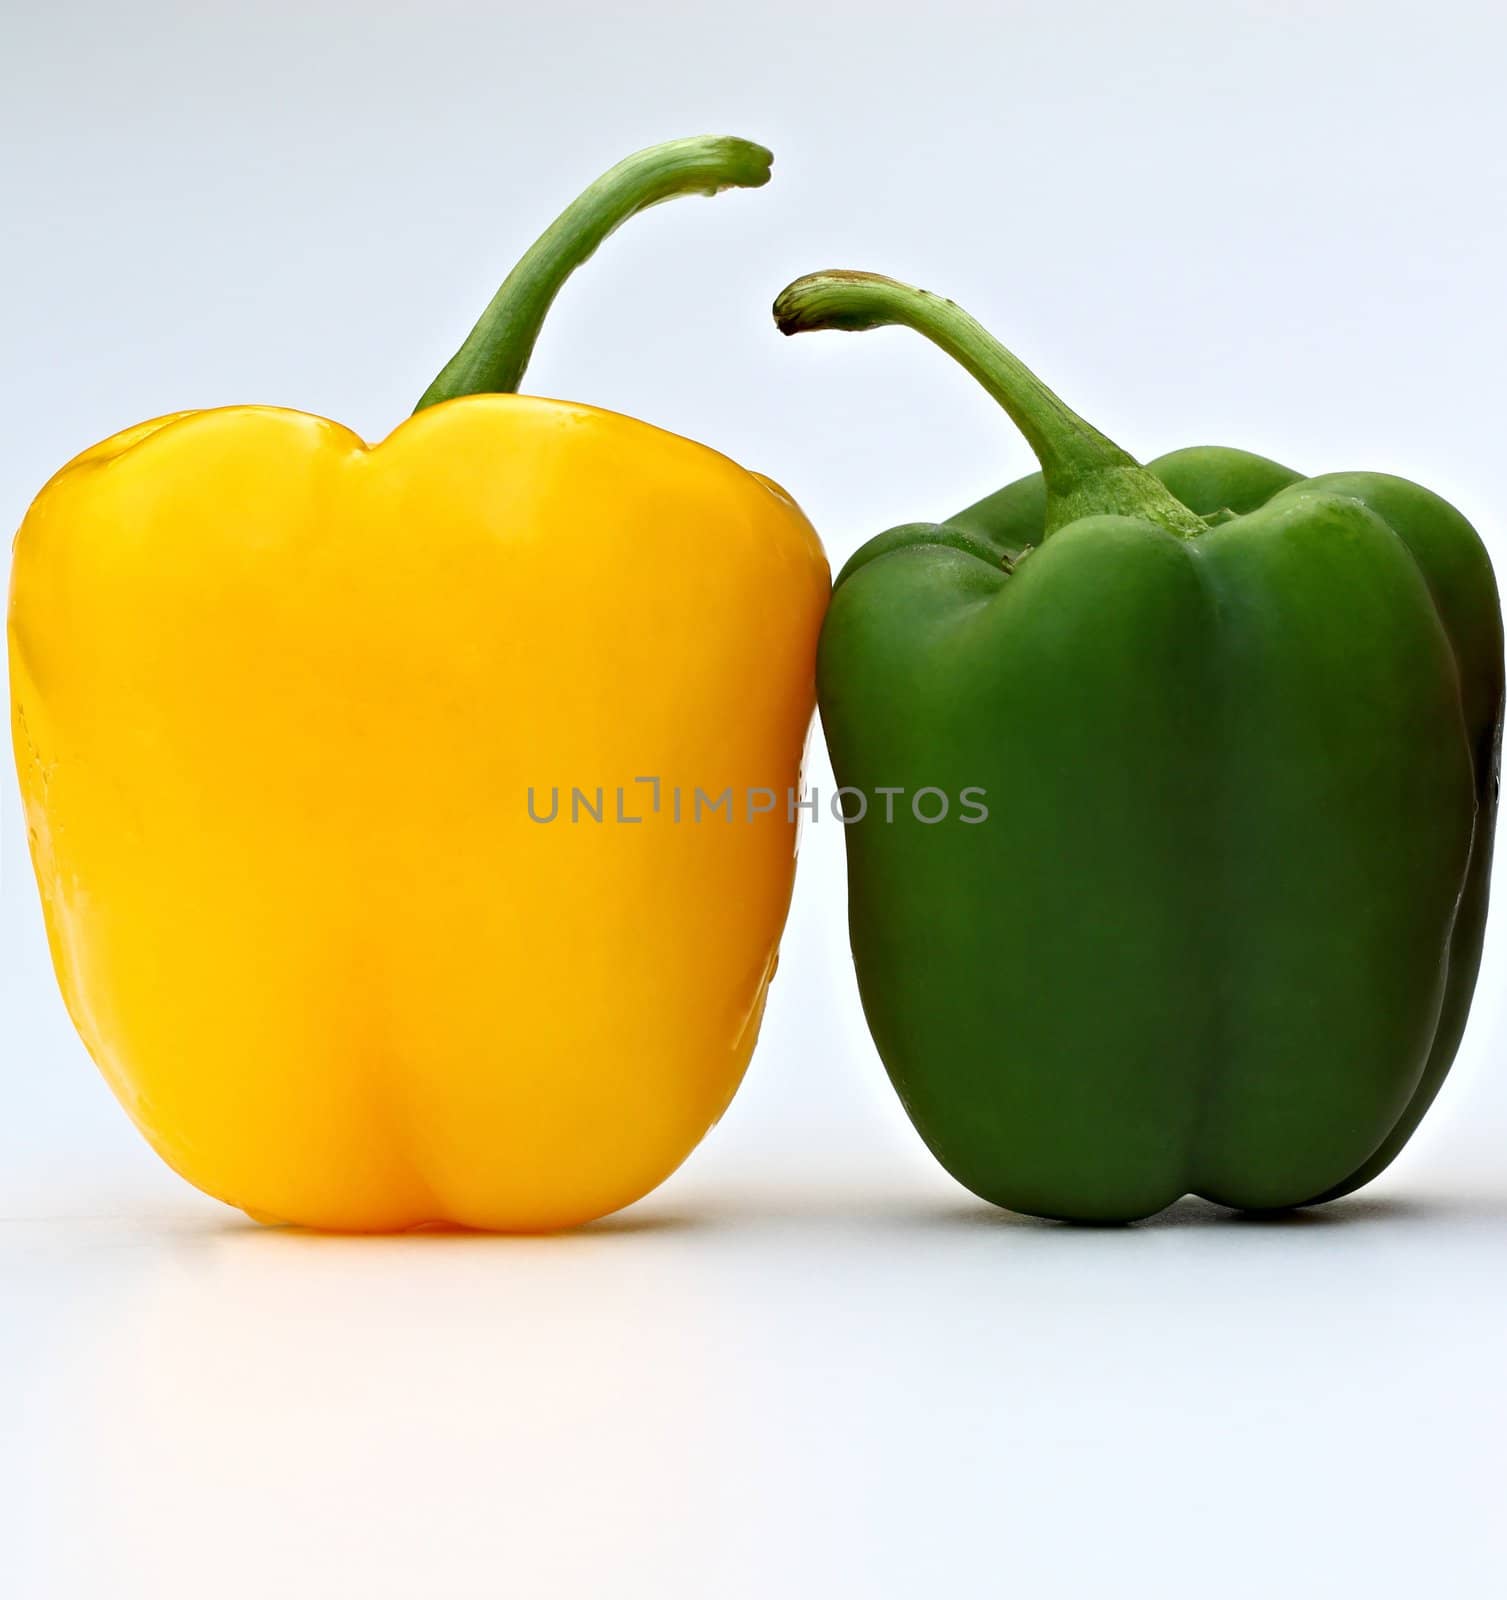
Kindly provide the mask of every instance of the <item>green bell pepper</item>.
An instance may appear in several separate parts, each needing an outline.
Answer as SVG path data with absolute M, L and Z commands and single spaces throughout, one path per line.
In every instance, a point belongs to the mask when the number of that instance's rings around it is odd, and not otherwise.
M 846 830 L 852 947 L 865 1011 L 880 1054 L 912 1120 L 942 1165 L 979 1196 L 1016 1211 L 1080 1221 L 1127 1221 L 1154 1213 L 1188 1192 L 1236 1209 L 1269 1210 L 1332 1200 L 1370 1180 L 1399 1152 L 1438 1091 L 1461 1037 L 1477 972 L 1486 910 L 1502 724 L 1504 635 L 1491 562 L 1471 525 L 1441 498 L 1401 478 L 1358 472 L 1307 478 L 1258 456 L 1222 447 L 1181 450 L 1143 467 L 1070 410 L 954 303 L 870 274 L 824 273 L 791 284 L 774 306 L 783 332 L 905 324 L 931 339 L 979 379 L 1021 429 L 1043 468 L 943 523 L 896 527 L 864 545 L 839 574 L 820 646 L 817 689 L 837 782 L 856 791 L 984 788 L 987 823 L 925 805 L 870 806 Z

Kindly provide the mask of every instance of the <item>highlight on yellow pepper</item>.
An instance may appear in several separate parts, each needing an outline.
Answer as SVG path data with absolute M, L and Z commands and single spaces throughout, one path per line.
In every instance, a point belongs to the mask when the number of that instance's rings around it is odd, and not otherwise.
M 783 490 L 710 449 L 620 414 L 514 392 L 559 285 L 619 223 L 658 200 L 767 182 L 770 154 L 740 139 L 680 140 L 633 155 L 584 192 L 527 252 L 413 416 L 376 446 L 313 414 L 260 406 L 181 412 L 127 429 L 73 459 L 45 485 L 17 534 L 9 608 L 13 736 L 31 848 L 55 968 L 71 1018 L 110 1086 L 158 1154 L 193 1184 L 256 1217 L 338 1230 L 396 1230 L 436 1224 L 528 1232 L 573 1226 L 637 1200 L 678 1166 L 729 1104 L 754 1046 L 792 889 L 800 761 L 813 708 L 813 660 L 830 578 L 817 534 Z

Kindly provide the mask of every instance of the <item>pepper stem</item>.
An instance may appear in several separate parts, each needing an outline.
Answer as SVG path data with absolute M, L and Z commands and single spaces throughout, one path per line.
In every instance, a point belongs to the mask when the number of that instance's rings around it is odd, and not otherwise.
M 529 248 L 500 288 L 460 348 L 419 400 L 416 411 L 468 393 L 516 393 L 546 315 L 565 280 L 624 222 L 646 208 L 684 194 L 714 195 L 728 188 L 756 188 L 769 182 L 772 154 L 761 146 L 736 137 L 683 138 L 651 147 L 626 158 L 586 189 Z
M 1203 532 L 1208 525 L 1180 502 L 1134 458 L 1076 414 L 966 312 L 950 300 L 879 275 L 846 271 L 830 271 L 803 277 L 782 290 L 774 304 L 774 319 L 784 335 L 823 329 L 862 331 L 886 325 L 908 326 L 929 339 L 972 374 L 1016 423 L 1041 464 L 1047 492 L 1047 533 L 1088 515 L 1119 514 L 1146 518 L 1182 537 Z

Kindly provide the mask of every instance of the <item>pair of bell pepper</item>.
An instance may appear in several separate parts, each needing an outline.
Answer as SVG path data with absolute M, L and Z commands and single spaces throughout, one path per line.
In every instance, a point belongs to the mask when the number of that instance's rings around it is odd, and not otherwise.
M 1039 455 L 1042 471 L 949 520 L 881 534 L 830 581 L 819 539 L 788 494 L 710 450 L 610 412 L 516 394 L 546 311 L 568 275 L 623 221 L 660 199 L 767 182 L 769 153 L 737 139 L 683 140 L 632 156 L 585 192 L 526 254 L 410 419 L 376 447 L 323 418 L 258 406 L 182 413 L 128 429 L 70 461 L 38 495 L 16 541 L 9 624 L 15 748 L 33 857 L 60 989 L 86 1046 L 146 1138 L 188 1180 L 257 1217 L 356 1231 L 448 1224 L 517 1231 L 568 1227 L 631 1202 L 672 1172 L 729 1103 L 754 1045 L 792 887 L 800 758 L 818 677 L 823 725 L 845 790 L 985 790 L 987 825 L 938 827 L 916 808 L 867 806 L 848 829 L 851 944 L 878 1050 L 921 1134 L 959 1180 L 1002 1206 L 1085 1221 L 1137 1218 L 1190 1191 L 1247 1209 L 1312 1203 L 1364 1183 L 1400 1149 L 1448 1071 L 1469 1006 L 1484 925 L 1502 710 L 1502 630 L 1490 564 L 1470 525 L 1427 490 L 1376 474 L 1308 479 L 1242 451 L 1184 450 L 1144 468 L 1070 411 L 956 306 L 880 278 L 835 272 L 798 281 L 775 304 L 783 331 L 906 323 L 938 342 L 993 393 Z M 595 809 L 542 823 L 531 793 L 562 783 L 595 793 Z M 681 813 L 690 793 L 738 797 L 725 816 Z M 615 826 L 593 823 L 616 791 Z

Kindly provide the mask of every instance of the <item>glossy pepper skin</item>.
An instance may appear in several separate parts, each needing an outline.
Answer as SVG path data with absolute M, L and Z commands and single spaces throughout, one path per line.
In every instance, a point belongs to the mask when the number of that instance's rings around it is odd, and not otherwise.
M 980 1196 L 1014 1211 L 1103 1223 L 1147 1217 L 1188 1192 L 1239 1209 L 1287 1208 L 1337 1197 L 1368 1181 L 1398 1153 L 1433 1099 L 1455 1055 L 1475 982 L 1486 912 L 1502 721 L 1503 629 L 1490 560 L 1469 523 L 1435 494 L 1393 476 L 1348 472 L 1308 478 L 1242 450 L 1179 450 L 1144 469 L 1068 409 L 955 305 L 880 278 L 826 273 L 793 284 L 775 304 L 783 331 L 907 324 L 929 336 L 984 382 L 1024 431 L 1044 468 L 941 524 L 897 527 L 863 546 L 838 576 L 819 651 L 818 699 L 838 783 L 987 791 L 988 822 L 920 825 L 902 802 L 889 826 L 875 810 L 847 829 L 851 943 L 866 1013 L 880 1054 L 916 1127 L 945 1168 Z
M 14 737 L 31 845 L 59 982 L 78 1031 L 123 1105 L 163 1158 L 200 1188 L 257 1216 L 349 1231 L 451 1224 L 498 1230 L 560 1229 L 638 1198 L 677 1166 L 729 1103 L 753 1047 L 791 890 L 795 835 L 784 805 L 754 819 L 673 821 L 672 789 L 794 785 L 814 701 L 814 646 L 830 586 L 817 536 L 786 494 L 711 450 L 619 414 L 511 393 L 558 283 L 614 224 L 655 198 L 765 181 L 769 154 L 735 140 L 689 140 L 631 157 L 572 207 L 521 264 L 418 413 L 377 446 L 318 416 L 256 406 L 187 413 L 131 428 L 71 461 L 41 492 L 19 533 L 9 608 Z M 606 815 L 570 821 L 572 785 Z

